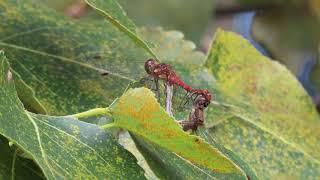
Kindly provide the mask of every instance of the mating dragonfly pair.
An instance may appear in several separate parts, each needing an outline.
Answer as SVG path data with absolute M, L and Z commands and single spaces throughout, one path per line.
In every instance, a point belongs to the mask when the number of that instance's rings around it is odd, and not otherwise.
M 186 98 L 184 105 L 192 99 L 192 106 L 191 111 L 187 119 L 179 122 L 182 127 L 184 131 L 193 130 L 191 131 L 196 131 L 198 127 L 204 125 L 204 112 L 205 108 L 209 105 L 212 97 L 211 93 L 207 90 L 195 89 L 183 82 L 181 78 L 176 74 L 169 64 L 162 63 L 158 63 L 155 59 L 150 59 L 145 62 L 145 70 L 153 80 L 155 83 L 157 94 L 158 99 L 160 98 L 159 91 L 159 86 L 158 81 L 160 80 L 164 81 L 165 85 L 166 93 L 166 109 L 169 114 L 172 115 L 172 100 L 171 102 L 172 96 L 173 86 L 177 86 L 183 88 L 186 92 L 185 98 Z

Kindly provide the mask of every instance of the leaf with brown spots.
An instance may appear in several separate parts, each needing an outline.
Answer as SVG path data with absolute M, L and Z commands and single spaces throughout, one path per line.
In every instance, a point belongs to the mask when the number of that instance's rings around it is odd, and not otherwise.
M 34 114 L 26 111 L 19 100 L 17 96 L 13 80 L 7 80 L 7 74 L 10 68 L 8 63 L 2 51 L 0 53 L 0 124 L 0 134 L 9 139 L 9 140 L 29 154 L 42 170 L 45 176 L 49 179 L 103 179 L 107 177 L 113 177 L 116 179 L 123 179 L 128 177 L 144 179 L 144 171 L 137 165 L 136 160 L 130 153 L 117 143 L 113 136 L 100 129 L 99 126 L 80 121 L 70 116 L 65 116 L 59 117 Z

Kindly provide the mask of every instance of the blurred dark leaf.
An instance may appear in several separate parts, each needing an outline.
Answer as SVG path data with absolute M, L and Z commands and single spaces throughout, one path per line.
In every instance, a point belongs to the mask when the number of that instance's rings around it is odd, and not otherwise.
M 127 12 L 129 17 L 139 26 L 161 26 L 168 30 L 177 30 L 182 31 L 186 35 L 186 39 L 189 39 L 198 44 L 212 15 L 213 11 L 214 0 L 201 0 L 201 2 L 192 0 L 129 0 L 119 0 L 119 2 Z
M 45 179 L 39 167 L 31 160 L 20 157 L 18 152 L 23 150 L 16 149 L 18 148 L 16 147 L 10 147 L 7 139 L 1 135 L 0 136 L 0 155 L 1 153 L 0 160 L 0 179 L 15 179 L 20 180 L 29 179 L 36 180 Z
M 286 65 L 295 75 L 298 75 L 306 61 L 310 60 L 310 54 L 317 52 L 318 44 L 320 38 L 319 29 L 320 25 L 316 19 L 307 12 L 299 11 L 286 11 L 278 10 L 276 11 L 266 11 L 258 13 L 254 18 L 254 22 L 252 28 L 252 32 L 254 39 L 264 46 L 263 47 L 267 49 L 273 58 L 278 60 L 282 63 Z

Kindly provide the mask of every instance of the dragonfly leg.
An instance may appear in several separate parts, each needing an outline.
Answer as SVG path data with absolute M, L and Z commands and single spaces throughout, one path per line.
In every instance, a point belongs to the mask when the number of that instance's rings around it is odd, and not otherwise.
M 158 100 L 159 103 L 160 101 L 160 94 L 159 83 L 158 79 L 154 78 L 155 86 L 156 95 Z
M 154 81 L 152 77 L 150 76 L 145 77 L 141 78 L 140 82 L 144 83 L 145 86 L 148 86 L 147 82 L 148 83 L 149 82 L 153 82 Z M 150 87 L 150 89 L 151 89 L 151 88 Z
M 186 103 L 185 101 L 188 101 L 188 97 L 187 99 L 188 95 L 189 97 L 189 93 L 188 90 L 181 100 L 178 107 L 181 111 L 183 107 Z
M 195 102 L 195 101 L 199 95 L 195 93 L 191 96 L 193 102 Z M 195 96 L 195 97 L 192 96 L 196 95 Z
M 190 101 L 191 99 L 193 102 L 193 97 L 195 93 L 191 92 L 193 93 L 189 93 L 189 94 L 186 98 L 185 103 L 184 101 L 183 107 L 187 108 L 186 107 L 186 106 Z

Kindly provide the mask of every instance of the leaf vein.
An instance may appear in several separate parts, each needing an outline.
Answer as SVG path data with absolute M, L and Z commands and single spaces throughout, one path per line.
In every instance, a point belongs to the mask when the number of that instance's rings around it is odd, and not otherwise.
M 100 73 L 108 73 L 111 75 L 134 82 L 135 82 L 135 80 L 117 73 L 111 72 L 107 70 L 93 66 L 92 65 L 76 61 L 72 59 L 64 57 L 51 54 L 46 52 L 40 51 L 33 49 L 28 48 L 19 46 L 17 45 L 0 42 L 0 45 L 7 47 L 16 49 L 29 52 L 40 55 L 45 56 L 51 57 L 65 62 L 76 64 L 83 67 L 93 70 L 97 71 Z

